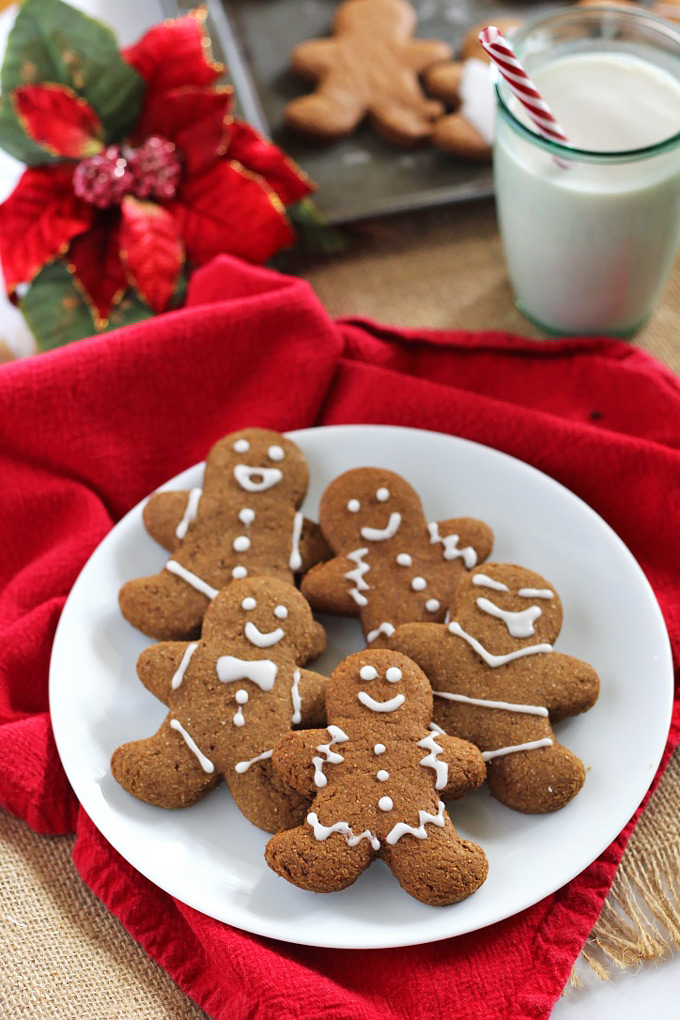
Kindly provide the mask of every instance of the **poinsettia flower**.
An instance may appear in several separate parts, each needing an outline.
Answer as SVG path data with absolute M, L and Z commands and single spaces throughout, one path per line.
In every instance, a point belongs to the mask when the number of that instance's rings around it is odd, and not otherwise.
M 26 170 L 13 194 L 0 207 L 0 255 L 10 296 L 20 283 L 29 283 L 47 263 L 63 255 L 79 291 L 86 297 L 98 328 L 103 328 L 112 309 L 130 286 L 155 313 L 171 306 L 184 267 L 193 268 L 223 252 L 260 264 L 295 239 L 285 208 L 313 190 L 308 178 L 279 149 L 232 115 L 233 90 L 215 83 L 224 69 L 211 59 L 202 12 L 158 25 L 121 55 L 146 83 L 137 123 L 126 138 L 109 137 L 97 112 L 76 90 L 60 82 L 35 82 L 15 88 L 10 96 L 19 122 L 28 138 L 58 162 Z

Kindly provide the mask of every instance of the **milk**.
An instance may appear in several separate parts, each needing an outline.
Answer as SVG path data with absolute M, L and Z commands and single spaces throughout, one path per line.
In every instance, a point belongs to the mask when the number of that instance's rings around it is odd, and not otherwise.
M 532 318 L 556 333 L 629 335 L 647 318 L 670 272 L 680 237 L 680 144 L 660 145 L 680 132 L 680 55 L 675 74 L 672 60 L 662 67 L 634 53 L 594 48 L 562 55 L 528 70 L 572 145 L 587 153 L 564 160 L 526 138 L 501 108 L 498 118 L 493 164 L 500 226 L 510 277 L 519 306 Z M 512 98 L 507 104 L 518 120 L 530 125 L 520 104 Z M 652 147 L 649 153 L 628 158 L 612 155 Z

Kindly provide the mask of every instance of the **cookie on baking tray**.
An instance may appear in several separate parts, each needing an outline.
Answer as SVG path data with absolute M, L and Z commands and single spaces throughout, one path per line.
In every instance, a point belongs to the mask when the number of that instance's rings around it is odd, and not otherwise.
M 313 618 L 308 604 L 293 586 L 273 576 L 234 581 L 214 598 L 205 615 L 201 640 L 194 642 L 163 642 L 146 649 L 138 660 L 138 674 L 144 685 L 170 709 L 156 735 L 118 747 L 110 762 L 114 778 L 136 798 L 163 808 L 181 808 L 197 802 L 224 777 L 238 807 L 252 823 L 271 832 L 304 818 L 307 800 L 284 785 L 271 769 L 273 744 L 294 725 L 318 726 L 325 721 L 324 696 L 325 678 L 302 667 L 306 662 L 320 654 L 325 646 L 325 631 Z
M 442 800 L 459 797 L 476 788 L 484 779 L 485 769 L 481 753 L 468 742 L 428 729 L 432 712 L 432 691 L 425 675 L 409 658 L 391 650 L 379 649 L 355 653 L 339 665 L 328 682 L 326 693 L 328 728 L 298 731 L 284 736 L 274 748 L 274 768 L 284 782 L 295 788 L 302 797 L 315 797 L 303 824 L 276 834 L 267 844 L 265 855 L 269 867 L 295 885 L 318 893 L 346 889 L 378 857 L 383 859 L 407 893 L 430 905 L 445 905 L 465 899 L 485 881 L 488 863 L 481 847 L 459 838 Z
M 300 75 L 317 83 L 315 91 L 288 104 L 285 110 L 285 121 L 288 126 L 320 140 L 333 140 L 351 133 L 367 114 L 376 131 L 389 141 L 401 145 L 412 145 L 429 138 L 433 121 L 444 111 L 441 103 L 424 95 L 417 76 L 429 66 L 450 56 L 450 49 L 445 42 L 412 38 L 417 18 L 413 7 L 405 0 L 345 0 L 335 11 L 332 38 L 307 40 L 295 48 L 292 55 L 292 69 Z
M 295 443 L 274 431 L 248 427 L 224 437 L 213 446 L 207 459 L 203 489 L 193 489 L 189 492 L 163 491 L 151 496 L 144 509 L 144 523 L 150 535 L 173 554 L 159 574 L 126 582 L 118 597 L 124 617 L 146 635 L 163 640 L 197 638 L 206 609 L 219 590 L 232 580 L 266 574 L 291 582 L 297 572 L 304 571 L 328 553 L 317 526 L 298 512 L 308 486 L 308 469 L 304 455 Z
M 401 623 L 417 620 L 441 621 L 463 573 L 489 556 L 494 536 L 487 524 L 472 518 L 459 518 L 427 523 L 420 499 L 414 489 L 400 476 L 384 468 L 364 467 L 347 471 L 332 482 L 322 494 L 319 517 L 323 535 L 335 557 L 315 566 L 302 578 L 302 591 L 314 609 L 321 612 L 359 616 L 368 644 L 374 647 L 381 646 Z
M 590 709 L 598 697 L 599 683 L 596 671 L 588 664 L 554 650 L 553 644 L 562 626 L 562 606 L 557 592 L 542 576 L 513 564 L 486 563 L 463 578 L 450 606 L 450 622 L 443 624 L 411 623 L 397 629 L 389 645 L 414 659 L 426 673 L 434 689 L 434 721 L 448 733 L 472 741 L 485 755 L 489 788 L 502 803 L 525 813 L 546 813 L 564 807 L 581 789 L 585 776 L 583 762 L 556 740 L 551 724 Z

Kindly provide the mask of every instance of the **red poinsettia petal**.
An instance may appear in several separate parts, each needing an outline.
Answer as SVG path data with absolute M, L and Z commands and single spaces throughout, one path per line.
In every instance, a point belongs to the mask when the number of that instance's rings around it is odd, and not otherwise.
M 72 186 L 73 166 L 57 164 L 50 167 L 29 169 L 24 172 L 15 190 L 0 207 L 0 254 L 7 290 L 11 294 L 19 283 L 29 282 L 45 264 L 66 250 L 71 239 L 89 228 L 94 214 L 93 207 L 80 199 L 74 194 Z
M 281 201 L 262 178 L 248 172 L 235 161 L 223 159 L 205 173 L 183 179 L 178 198 L 166 206 L 173 213 L 186 246 L 187 259 L 196 264 L 203 264 L 218 254 L 228 253 L 258 264 L 264 263 L 277 251 L 291 244 L 295 237 Z
M 126 196 L 123 202 L 120 241 L 122 258 L 130 281 L 145 302 L 157 313 L 164 311 L 170 302 L 178 282 L 179 273 L 184 261 L 184 252 L 175 221 L 166 209 L 152 202 L 141 201 L 131 196 Z
M 228 157 L 236 160 L 250 170 L 262 176 L 286 206 L 305 197 L 315 190 L 315 186 L 304 172 L 277 147 L 265 139 L 247 123 L 234 118 L 230 129 L 227 152 Z
M 97 114 L 82 97 L 65 85 L 48 83 L 18 87 L 11 94 L 18 117 L 28 136 L 53 155 L 68 159 L 82 159 L 93 155 L 103 147 L 103 126 Z
M 120 212 L 116 209 L 98 212 L 91 229 L 73 240 L 68 253 L 69 268 L 92 308 L 98 328 L 103 328 L 106 324 L 112 305 L 118 303 L 127 287 L 128 283 L 119 253 L 120 245 Z
M 172 141 L 183 154 L 185 171 L 189 174 L 199 173 L 211 166 L 224 152 L 227 144 L 228 124 L 227 117 L 232 106 L 233 90 L 229 87 L 219 88 L 187 87 L 153 94 L 146 103 L 135 133 L 135 139 L 140 142 L 152 135 L 159 135 Z
M 152 28 L 134 45 L 122 51 L 122 57 L 147 81 L 147 94 L 188 85 L 201 86 L 210 85 L 224 73 L 224 66 L 215 62 L 211 57 L 209 37 L 205 28 L 206 10 L 199 10 L 179 19 L 166 21 Z

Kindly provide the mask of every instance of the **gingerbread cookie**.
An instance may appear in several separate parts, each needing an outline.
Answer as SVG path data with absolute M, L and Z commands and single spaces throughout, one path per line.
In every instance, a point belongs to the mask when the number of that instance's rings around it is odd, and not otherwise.
M 337 8 L 333 23 L 333 38 L 308 40 L 295 48 L 292 57 L 292 67 L 297 73 L 318 83 L 314 93 L 295 100 L 285 108 L 285 121 L 290 127 L 321 140 L 333 140 L 351 133 L 366 115 L 379 133 L 389 141 L 401 145 L 412 145 L 429 137 L 433 122 L 443 111 L 442 104 L 425 96 L 420 88 L 418 75 L 434 62 L 450 57 L 449 45 L 438 41 L 411 38 L 417 19 L 413 7 L 405 0 L 347 0 Z
M 427 523 L 419 496 L 403 478 L 383 468 L 359 468 L 345 472 L 328 486 L 321 499 L 320 522 L 324 537 L 336 557 L 318 565 L 303 577 L 302 590 L 312 606 L 322 612 L 359 616 L 368 642 L 375 647 L 382 645 L 400 623 L 417 620 L 440 621 L 465 569 L 470 569 L 489 555 L 494 536 L 487 525 L 475 519 L 463 518 Z
M 224 777 L 237 805 L 250 821 L 269 832 L 295 823 L 305 816 L 306 800 L 279 781 L 271 766 L 272 747 L 294 725 L 320 725 L 325 720 L 324 701 L 325 678 L 301 667 L 325 648 L 325 632 L 313 619 L 308 604 L 294 587 L 272 576 L 236 581 L 220 592 L 208 607 L 200 642 L 162 642 L 143 651 L 138 663 L 138 674 L 144 685 L 168 707 L 169 713 L 156 735 L 117 748 L 110 763 L 115 780 L 138 799 L 164 808 L 180 808 L 198 801 Z
M 287 734 L 274 748 L 274 767 L 281 779 L 314 802 L 303 824 L 273 836 L 264 853 L 270 867 L 293 884 L 317 892 L 332 892 L 349 887 L 375 858 L 382 857 L 406 892 L 427 904 L 444 905 L 459 901 L 474 892 L 486 880 L 487 862 L 481 847 L 459 838 L 444 805 L 444 799 L 459 797 L 480 785 L 484 777 L 484 764 L 479 751 L 467 742 L 428 729 L 432 711 L 432 693 L 426 677 L 410 659 L 390 650 L 371 650 L 352 655 L 339 665 L 326 685 L 327 728 Z
M 328 553 L 317 526 L 298 512 L 308 485 L 308 468 L 302 451 L 290 440 L 270 430 L 249 427 L 222 438 L 211 450 L 207 459 L 203 489 L 180 492 L 164 491 L 151 496 L 144 509 L 144 524 L 151 535 L 173 554 L 160 574 L 127 582 L 120 591 L 119 601 L 124 617 L 134 626 L 156 639 L 190 639 L 198 636 L 205 611 L 217 592 L 233 579 L 266 574 L 292 583 L 295 573 L 306 570 Z
M 446 732 L 471 741 L 483 751 L 490 790 L 503 804 L 526 813 L 545 813 L 564 807 L 582 788 L 585 776 L 583 763 L 556 739 L 551 724 L 590 709 L 598 697 L 599 679 L 592 666 L 554 650 L 553 645 L 562 625 L 562 603 L 552 586 L 541 575 L 512 564 L 488 563 L 464 577 L 451 604 L 450 621 L 446 625 L 408 624 L 397 629 L 389 645 L 412 657 L 428 675 L 434 690 L 434 719 Z
M 496 101 L 489 73 L 489 58 L 477 38 L 486 23 L 479 23 L 468 32 L 462 46 L 460 60 L 448 61 L 433 66 L 423 75 L 427 91 L 433 96 L 446 102 L 453 111 L 437 120 L 432 131 L 432 141 L 438 148 L 462 159 L 484 162 L 491 159 L 494 134 Z M 495 23 L 503 35 L 510 35 L 521 22 L 511 19 L 501 19 Z

